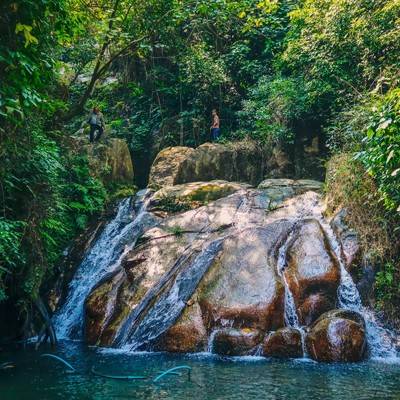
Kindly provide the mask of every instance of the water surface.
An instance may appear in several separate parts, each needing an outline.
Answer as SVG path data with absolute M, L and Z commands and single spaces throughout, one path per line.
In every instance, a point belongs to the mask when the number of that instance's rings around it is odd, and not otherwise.
M 54 360 L 38 357 L 44 350 L 37 352 L 31 350 L 15 353 L 0 353 L 0 364 L 6 361 L 13 361 L 17 367 L 0 372 L 0 400 L 13 400 L 38 399 L 42 400 L 71 399 L 81 400 L 86 399 L 104 400 L 115 399 L 180 399 L 217 400 L 282 399 L 352 399 L 400 399 L 400 366 L 395 363 L 371 361 L 354 364 L 325 364 L 302 360 L 281 361 L 254 357 L 228 358 L 223 359 L 205 354 L 179 356 L 160 353 L 129 353 L 87 347 L 78 343 L 64 342 L 55 353 L 67 359 L 76 369 L 76 373 L 71 373 L 60 363 Z M 192 380 L 188 381 L 187 375 L 184 371 L 181 376 L 168 376 L 158 384 L 152 383 L 152 379 L 162 371 L 180 365 L 189 365 L 192 369 Z M 99 371 L 109 374 L 145 375 L 149 378 L 144 381 L 120 381 L 94 376 L 91 372 L 93 365 Z

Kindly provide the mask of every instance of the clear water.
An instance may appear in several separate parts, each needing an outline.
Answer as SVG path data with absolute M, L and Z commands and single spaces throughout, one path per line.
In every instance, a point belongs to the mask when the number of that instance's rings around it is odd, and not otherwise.
M 123 399 L 150 400 L 154 399 L 239 400 L 264 399 L 270 400 L 285 399 L 336 399 L 350 400 L 377 399 L 400 399 L 400 365 L 369 361 L 355 364 L 328 364 L 299 361 L 279 361 L 254 357 L 248 357 L 224 359 L 204 354 L 186 356 L 168 355 L 160 353 L 127 353 L 85 347 L 76 343 L 64 343 L 56 353 L 71 362 L 77 370 L 76 374 L 67 372 L 63 365 L 54 360 L 39 357 L 40 352 L 28 351 L 10 354 L 2 352 L 0 356 L 0 362 L 13 361 L 17 368 L 0 371 L 0 400 L 25 400 L 30 399 L 52 400 L 61 399 L 82 400 L 91 399 L 98 400 Z M 189 365 L 192 369 L 192 381 L 188 381 L 186 373 L 179 376 L 168 376 L 157 385 L 151 381 L 159 372 L 179 365 Z M 93 366 L 99 371 L 110 374 L 142 374 L 150 378 L 144 381 L 120 381 L 94 376 L 90 371 Z

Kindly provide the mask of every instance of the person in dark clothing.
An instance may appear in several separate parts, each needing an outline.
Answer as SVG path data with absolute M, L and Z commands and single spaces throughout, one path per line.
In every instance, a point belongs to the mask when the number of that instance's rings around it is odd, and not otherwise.
M 211 137 L 213 141 L 215 141 L 219 138 L 220 132 L 220 119 L 215 108 L 212 111 L 212 124 L 210 128 L 211 132 Z
M 89 137 L 91 143 L 92 143 L 99 140 L 103 133 L 105 128 L 105 124 L 103 115 L 100 111 L 98 107 L 94 107 L 90 114 L 89 115 L 88 122 L 90 126 L 90 130 Z M 95 136 L 96 131 L 99 131 L 98 132 L 97 136 Z

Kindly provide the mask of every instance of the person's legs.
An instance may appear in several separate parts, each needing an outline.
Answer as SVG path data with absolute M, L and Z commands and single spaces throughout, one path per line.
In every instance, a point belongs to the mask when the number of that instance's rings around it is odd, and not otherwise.
M 211 131 L 212 141 L 217 141 L 218 138 L 220 133 L 220 129 L 218 128 L 212 128 Z
M 90 127 L 90 131 L 89 135 L 90 143 L 93 143 L 94 141 L 94 136 L 96 129 L 96 125 L 92 125 L 91 123 Z
M 96 141 L 100 141 L 99 140 L 102 135 L 104 131 L 104 130 L 102 126 L 97 126 L 98 133 L 96 137 Z

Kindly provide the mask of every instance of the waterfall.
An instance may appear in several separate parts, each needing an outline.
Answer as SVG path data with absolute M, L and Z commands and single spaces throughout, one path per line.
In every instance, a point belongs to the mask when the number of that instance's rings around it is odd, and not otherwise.
M 344 262 L 342 258 L 340 245 L 331 227 L 325 222 L 321 215 L 320 220 L 328 239 L 331 248 L 335 254 L 340 266 L 340 284 L 337 293 L 339 307 L 345 309 L 357 312 L 363 316 L 366 326 L 366 334 L 370 356 L 372 358 L 392 359 L 397 358 L 397 352 L 394 343 L 395 339 L 393 333 L 389 330 L 380 325 L 373 311 L 362 305 L 361 297 L 356 285 L 348 271 L 346 270 Z
M 215 337 L 220 330 L 220 329 L 217 328 L 212 330 L 208 338 L 207 349 L 207 353 L 208 353 L 212 354 L 214 350 L 214 343 Z
M 295 223 L 292 231 L 287 238 L 284 244 L 279 248 L 277 267 L 278 274 L 281 278 L 284 284 L 284 315 L 285 325 L 299 331 L 301 335 L 302 346 L 303 352 L 303 356 L 307 355 L 306 354 L 305 345 L 305 332 L 304 328 L 300 324 L 293 295 L 291 291 L 285 275 L 284 271 L 287 265 L 286 261 L 287 259 L 287 250 L 293 236 L 296 227 Z
M 138 237 L 142 234 L 144 225 L 153 223 L 152 218 L 146 212 L 150 191 L 145 190 L 138 192 L 134 202 L 129 198 L 122 200 L 119 204 L 117 213 L 114 219 L 108 223 L 93 246 L 85 255 L 68 287 L 68 295 L 65 302 L 52 319 L 55 327 L 57 336 L 61 338 L 79 339 L 82 333 L 83 323 L 84 304 L 87 297 L 95 285 L 103 278 L 117 269 L 120 265 L 120 261 L 133 247 Z

